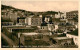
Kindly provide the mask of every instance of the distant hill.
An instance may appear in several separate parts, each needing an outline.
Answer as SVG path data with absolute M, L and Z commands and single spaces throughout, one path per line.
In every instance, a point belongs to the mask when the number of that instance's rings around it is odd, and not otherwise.
M 18 9 L 11 6 L 3 5 L 1 5 L 1 10 L 2 10 L 6 9 L 4 10 L 9 9 L 14 9 L 14 11 L 26 11 L 24 10 Z
M 45 12 L 45 14 L 58 14 L 58 12 L 54 11 L 49 11 Z
M 14 7 L 3 5 L 1 5 L 1 10 L 8 9 L 16 9 Z
M 51 11 L 39 12 L 33 12 L 20 9 L 12 7 L 13 6 L 1 5 L 1 10 L 3 10 L 10 9 L 8 10 L 13 9 L 15 9 L 12 11 L 17 12 L 18 11 L 27 12 L 23 15 L 29 15 L 27 16 L 32 15 L 42 15 L 40 14 L 45 15 L 49 15 L 53 14 L 57 14 L 59 13 L 55 11 Z
M 33 12 L 28 11 L 21 9 L 15 8 L 11 6 L 3 5 L 1 5 L 1 10 L 7 10 L 8 8 L 9 12 L 12 8 L 13 10 L 13 12 L 22 11 L 20 12 L 25 12 L 24 15 L 34 15 Z

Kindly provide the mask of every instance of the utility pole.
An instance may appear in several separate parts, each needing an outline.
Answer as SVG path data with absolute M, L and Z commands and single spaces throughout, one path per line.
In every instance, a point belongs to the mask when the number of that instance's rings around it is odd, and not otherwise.
M 20 47 L 20 33 L 18 33 L 19 45 L 19 49 Z

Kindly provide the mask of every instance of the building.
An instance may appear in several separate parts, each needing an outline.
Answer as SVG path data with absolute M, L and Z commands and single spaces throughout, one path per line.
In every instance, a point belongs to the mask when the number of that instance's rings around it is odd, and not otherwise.
M 55 14 L 55 18 L 61 18 L 61 15 L 64 14 L 59 11 L 58 14 Z
M 18 17 L 17 20 L 17 22 L 22 24 L 26 24 L 26 17 Z
M 2 28 L 6 28 L 9 32 L 34 32 L 35 29 L 30 26 L 24 27 L 26 26 L 2 26 Z
M 21 33 L 22 35 L 20 37 L 20 43 L 25 44 L 27 42 L 25 41 L 33 40 L 30 42 L 33 42 L 35 40 L 40 40 L 42 37 L 41 38 L 42 34 L 41 33 L 31 32 L 27 33 Z
M 4 26 L 12 26 L 13 24 L 13 22 L 1 22 L 1 25 Z
M 54 29 L 55 32 L 58 28 L 58 25 L 54 25 L 55 28 Z
M 48 23 L 49 23 L 50 19 L 50 16 L 46 16 L 48 17 L 45 17 L 45 22 Z
M 47 23 L 42 23 L 40 27 L 40 30 L 48 30 L 48 28 Z
M 48 30 L 39 30 L 39 32 L 43 35 L 52 35 L 52 33 Z
M 57 31 L 60 33 L 64 32 L 66 30 L 66 26 L 64 25 L 59 25 Z
M 61 15 L 61 18 L 66 18 L 66 12 L 62 12 L 64 13 Z
M 70 26 L 66 26 L 66 30 L 73 31 L 77 28 L 73 25 L 68 25 Z
M 63 37 L 56 37 L 52 38 L 52 40 L 53 44 L 62 45 L 62 46 L 71 45 L 72 39 L 73 38 Z
M 69 19 L 73 19 L 73 18 L 78 16 L 78 11 L 69 11 L 71 12 L 66 12 L 66 18 Z
M 1 17 L 1 25 L 4 26 L 12 26 L 13 24 L 12 20 L 11 19 L 7 19 L 3 17 Z
M 50 31 L 54 31 L 55 27 L 53 24 L 54 23 L 50 23 L 46 24 L 48 25 L 48 30 Z
M 28 25 L 35 26 L 40 26 L 42 22 L 42 17 L 36 16 L 30 16 L 32 17 L 28 17 Z
M 68 19 L 67 22 L 68 23 L 72 25 L 75 25 L 75 21 L 73 20 Z
M 66 37 L 71 38 L 72 38 L 75 45 L 78 46 L 79 46 L 78 35 L 78 29 L 76 29 L 76 30 L 66 34 Z

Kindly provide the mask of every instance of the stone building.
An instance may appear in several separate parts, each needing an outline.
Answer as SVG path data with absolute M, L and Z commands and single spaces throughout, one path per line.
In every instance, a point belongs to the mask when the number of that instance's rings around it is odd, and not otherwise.
M 71 12 L 66 12 L 66 18 L 69 19 L 73 19 L 73 18 L 78 16 L 78 11 L 69 11 Z
M 40 26 L 42 22 L 42 17 L 36 16 L 31 16 L 33 17 L 28 17 L 28 25 L 35 26 Z

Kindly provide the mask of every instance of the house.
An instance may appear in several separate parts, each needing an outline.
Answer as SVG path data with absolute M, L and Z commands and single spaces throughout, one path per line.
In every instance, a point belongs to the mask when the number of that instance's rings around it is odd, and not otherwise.
M 58 25 L 54 25 L 54 31 L 56 31 L 58 29 Z
M 73 25 L 67 25 L 66 28 L 66 30 L 73 31 L 77 28 Z
M 54 27 L 53 23 L 48 23 L 47 25 L 48 27 L 49 32 L 50 31 L 54 31 Z
M 72 39 L 73 38 L 63 37 L 56 37 L 52 38 L 53 45 L 54 44 L 61 45 L 62 46 L 71 45 Z
M 27 24 L 26 23 L 26 17 L 18 17 L 17 19 L 17 23 L 19 23 L 23 25 Z
M 5 17 L 1 17 L 1 25 L 4 26 L 12 26 L 13 24 L 12 20 L 4 18 Z
M 66 18 L 69 19 L 73 19 L 73 18 L 78 16 L 78 11 L 69 11 L 71 12 L 66 12 Z
M 66 30 L 66 26 L 64 25 L 59 25 L 57 30 L 61 33 L 65 31 Z
M 59 11 L 58 14 L 55 14 L 55 18 L 61 18 L 61 15 L 64 14 Z
M 71 38 L 72 38 L 75 45 L 78 46 L 79 46 L 78 35 L 78 29 L 77 29 L 74 31 L 70 32 L 66 34 L 66 37 Z
M 26 43 L 31 42 L 33 42 L 37 40 L 42 40 L 43 37 L 41 33 L 31 32 L 29 33 L 21 33 L 20 39 L 20 43 L 25 45 Z M 31 44 L 32 43 L 30 43 L 30 44 Z
M 12 26 L 13 24 L 13 22 L 1 22 L 1 25 L 4 26 Z
M 75 25 L 75 21 L 70 19 L 68 19 L 67 23 L 74 25 Z
M 47 23 L 42 23 L 40 27 L 40 30 L 48 30 L 48 28 Z
M 48 17 L 45 17 L 45 22 L 48 23 L 49 23 L 50 19 L 50 16 L 46 16 Z
M 60 21 L 67 21 L 66 16 L 66 12 L 64 12 L 61 16 Z
M 32 16 L 28 17 L 28 25 L 35 26 L 40 26 L 42 22 L 42 17 L 40 16 Z
M 50 31 L 46 30 L 39 30 L 39 34 L 40 33 L 43 35 L 52 35 L 52 33 Z
M 61 15 L 61 18 L 66 18 L 66 12 L 62 12 L 64 13 Z
M 66 20 L 60 20 L 59 25 L 66 25 Z
M 29 26 L 25 27 L 26 26 L 2 26 L 2 28 L 6 28 L 9 32 L 34 32 L 35 29 Z

